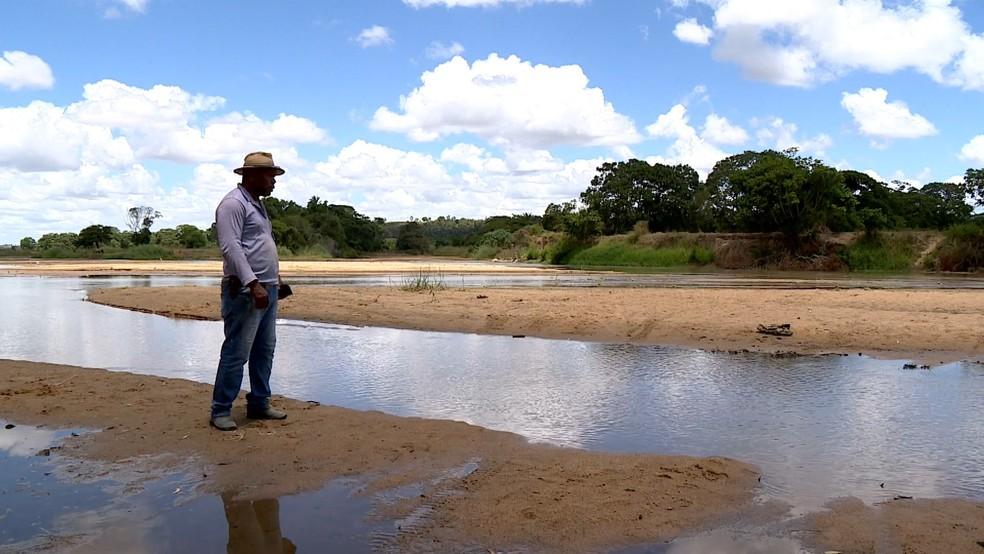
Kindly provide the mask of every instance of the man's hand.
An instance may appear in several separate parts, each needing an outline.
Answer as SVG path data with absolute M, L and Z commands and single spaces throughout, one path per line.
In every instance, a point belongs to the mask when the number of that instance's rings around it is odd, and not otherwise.
M 266 309 L 269 304 L 269 299 L 268 294 L 265 288 L 258 280 L 255 280 L 248 285 L 250 290 L 255 309 Z

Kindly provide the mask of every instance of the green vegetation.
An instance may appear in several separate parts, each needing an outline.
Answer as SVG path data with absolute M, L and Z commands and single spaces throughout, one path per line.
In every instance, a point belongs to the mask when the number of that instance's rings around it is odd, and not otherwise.
M 877 233 L 875 234 L 866 234 L 845 248 L 841 257 L 851 271 L 869 271 L 890 272 L 907 271 L 912 269 L 919 255 L 919 242 L 913 234 L 897 234 Z
M 585 249 L 574 252 L 564 263 L 571 266 L 678 267 L 690 265 L 706 265 L 713 262 L 714 254 L 712 250 L 698 245 L 690 246 L 670 246 L 652 247 L 636 245 L 621 241 L 606 241 Z
M 447 289 L 443 273 L 419 270 L 418 272 L 404 276 L 400 289 L 409 292 L 433 292 Z
M 976 221 L 955 226 L 948 230 L 943 241 L 927 263 L 928 268 L 940 271 L 971 271 L 984 267 L 984 222 Z

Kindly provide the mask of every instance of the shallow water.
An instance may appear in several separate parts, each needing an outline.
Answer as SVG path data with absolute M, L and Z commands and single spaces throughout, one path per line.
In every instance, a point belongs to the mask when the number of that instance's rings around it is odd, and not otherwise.
M 64 469 L 73 462 L 59 458 L 56 444 L 70 433 L 17 424 L 13 429 L 4 429 L 5 420 L 0 423 L 0 553 L 34 550 L 82 553 L 132 552 L 205 552 L 256 553 L 258 544 L 281 545 L 285 554 L 291 545 L 302 552 L 371 552 L 387 545 L 394 535 L 394 522 L 369 523 L 366 519 L 372 510 L 371 498 L 355 494 L 359 484 L 349 481 L 336 481 L 317 491 L 274 499 L 244 501 L 228 496 L 201 495 L 195 492 L 196 479 L 180 474 L 156 475 L 133 488 L 109 477 L 100 480 L 80 481 Z M 52 448 L 50 457 L 36 454 L 44 448 Z M 281 552 L 273 546 L 263 552 Z
M 900 494 L 922 497 L 961 496 L 984 501 L 984 366 L 966 363 L 951 364 L 928 371 L 903 371 L 901 363 L 854 356 L 778 359 L 756 354 L 735 355 L 684 349 L 339 326 L 280 320 L 273 387 L 278 394 L 360 409 L 377 409 L 396 414 L 462 420 L 487 427 L 519 433 L 533 440 L 600 450 L 730 456 L 757 464 L 762 470 L 765 495 L 787 502 L 800 511 L 818 508 L 833 497 L 852 495 L 873 503 Z M 0 357 L 105 368 L 212 382 L 222 333 L 219 322 L 181 321 L 83 303 L 86 289 L 104 286 L 214 283 L 215 279 L 156 277 L 112 279 L 14 278 L 0 279 L 6 293 L 4 325 L 0 326 Z

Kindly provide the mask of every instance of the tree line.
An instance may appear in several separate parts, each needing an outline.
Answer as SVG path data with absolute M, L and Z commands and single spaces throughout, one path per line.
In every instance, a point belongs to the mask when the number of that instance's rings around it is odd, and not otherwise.
M 974 204 L 984 205 L 984 169 L 968 169 L 961 183 L 934 182 L 918 188 L 903 182 L 884 183 L 859 171 L 835 169 L 816 159 L 792 151 L 748 151 L 720 160 L 704 181 L 689 165 L 668 165 L 635 159 L 604 163 L 578 199 L 548 206 L 542 215 L 524 214 L 474 219 L 447 216 L 390 222 L 358 213 L 352 206 L 332 204 L 313 196 L 306 204 L 271 197 L 265 200 L 277 245 L 288 254 L 307 256 L 350 256 L 393 250 L 411 253 L 495 251 L 510 247 L 525 235 L 551 231 L 584 242 L 596 236 L 627 233 L 644 220 L 650 231 L 782 233 L 791 249 L 797 248 L 801 240 L 822 231 L 868 231 L 896 229 L 945 229 L 974 220 Z M 69 255 L 81 251 L 136 248 L 193 249 L 216 247 L 214 226 L 204 230 L 189 224 L 155 231 L 150 230 L 162 214 L 151 207 L 139 206 L 127 210 L 124 230 L 105 225 L 91 225 L 75 233 L 48 233 L 37 239 L 24 237 L 20 249 Z
M 543 219 L 543 227 L 548 230 L 562 230 L 581 239 L 596 235 L 627 233 L 638 221 L 646 221 L 650 231 L 731 232 L 782 233 L 794 248 L 802 237 L 822 231 L 875 231 L 885 229 L 945 229 L 972 220 L 975 204 L 984 205 L 984 170 L 968 169 L 962 183 L 936 182 L 920 187 L 897 181 L 887 184 L 855 170 L 837 170 L 814 158 L 802 156 L 794 149 L 785 151 L 747 151 L 719 161 L 705 180 L 701 181 L 696 171 L 688 165 L 651 164 L 637 159 L 603 164 L 579 200 L 547 206 Z

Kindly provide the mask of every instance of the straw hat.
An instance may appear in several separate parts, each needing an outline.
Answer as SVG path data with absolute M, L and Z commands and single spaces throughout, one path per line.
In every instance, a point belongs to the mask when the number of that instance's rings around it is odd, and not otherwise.
M 234 173 L 242 175 L 244 170 L 251 169 L 275 169 L 276 175 L 283 175 L 286 171 L 275 164 L 271 153 L 265 152 L 254 152 L 246 155 L 242 167 L 234 169 Z

